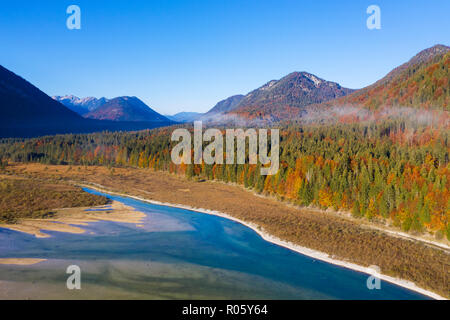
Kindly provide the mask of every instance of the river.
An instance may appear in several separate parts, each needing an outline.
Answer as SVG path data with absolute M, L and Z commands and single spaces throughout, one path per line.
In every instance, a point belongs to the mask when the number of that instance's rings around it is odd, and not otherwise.
M 147 214 L 140 225 L 104 221 L 96 222 L 82 227 L 88 231 L 82 235 L 49 231 L 51 238 L 38 238 L 24 233 L 0 228 L 0 258 L 25 257 L 48 259 L 42 263 L 26 266 L 0 265 L 0 298 L 37 299 L 247 299 L 428 299 L 423 295 L 381 280 L 381 289 L 368 290 L 366 282 L 368 275 L 314 259 L 265 241 L 254 231 L 236 222 L 223 218 L 183 209 L 157 205 L 123 197 L 104 194 L 90 189 L 84 189 L 90 193 L 101 194 Z M 68 265 L 78 265 L 81 271 L 81 290 L 67 290 L 66 285 Z

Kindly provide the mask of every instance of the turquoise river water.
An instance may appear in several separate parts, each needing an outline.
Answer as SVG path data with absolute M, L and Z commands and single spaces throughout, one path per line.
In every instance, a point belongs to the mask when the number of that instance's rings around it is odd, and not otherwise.
M 58 232 L 47 232 L 51 238 L 39 238 L 23 233 L 0 228 L 0 258 L 25 257 L 48 259 L 42 263 L 26 266 L 0 265 L 0 298 L 41 299 L 258 299 L 427 299 L 422 295 L 382 280 L 380 290 L 369 290 L 366 285 L 368 275 L 317 260 L 265 241 L 254 231 L 234 221 L 189 210 L 151 204 L 124 197 L 102 194 L 109 198 L 121 202 L 146 214 L 141 226 L 133 224 L 101 221 L 92 223 L 83 228 L 88 231 L 82 235 Z M 78 265 L 81 270 L 81 290 L 67 290 L 66 285 L 68 265 Z M 90 193 L 103 194 L 94 190 L 86 189 Z

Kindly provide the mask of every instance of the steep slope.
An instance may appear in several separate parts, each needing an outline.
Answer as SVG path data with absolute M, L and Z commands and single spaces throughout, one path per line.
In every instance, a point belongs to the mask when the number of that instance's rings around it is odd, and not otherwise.
M 63 106 L 58 102 L 52 99 L 30 83 L 0 65 L 0 123 L 9 125 L 15 122 L 17 125 L 34 124 L 39 123 L 43 126 L 50 125 L 54 122 L 58 121 L 76 123 L 83 120 L 79 115 Z
M 241 102 L 244 97 L 244 95 L 234 95 L 219 102 L 210 110 L 206 113 L 206 115 L 210 115 L 214 114 L 227 112 L 232 110 Z
M 101 120 L 122 121 L 153 121 L 162 122 L 170 120 L 153 110 L 136 97 L 129 97 L 126 96 L 122 97 L 118 97 L 110 100 L 95 110 L 86 114 L 85 117 L 88 118 Z
M 107 102 L 109 100 L 103 97 L 98 99 L 94 97 L 81 98 L 71 95 L 67 95 L 65 96 L 53 96 L 52 98 L 57 101 L 58 101 L 67 107 L 71 110 L 81 115 L 84 115 L 90 112 L 95 110 Z
M 343 98 L 332 101 L 327 105 L 354 105 L 366 107 L 370 109 L 377 109 L 381 107 L 388 107 L 397 106 L 419 108 L 432 108 L 450 111 L 450 47 L 442 45 L 437 45 L 420 52 L 409 61 L 393 70 L 383 78 L 372 85 L 357 91 Z

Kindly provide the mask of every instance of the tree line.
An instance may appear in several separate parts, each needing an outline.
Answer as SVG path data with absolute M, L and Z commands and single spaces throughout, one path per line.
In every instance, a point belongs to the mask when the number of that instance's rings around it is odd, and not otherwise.
M 260 165 L 242 164 L 225 165 L 187 164 L 176 165 L 172 163 L 170 153 L 175 143 L 169 140 L 174 127 L 162 128 L 131 133 L 126 132 L 62 135 L 28 139 L 0 139 L 0 152 L 3 166 L 5 159 L 16 162 L 38 162 L 48 164 L 95 165 L 147 168 L 153 170 L 162 170 L 184 175 L 192 179 L 208 179 L 240 184 L 259 193 L 276 196 L 281 199 L 300 205 L 351 212 L 355 217 L 390 221 L 405 231 L 432 232 L 438 238 L 446 237 L 450 240 L 450 202 L 449 129 L 397 119 L 379 122 L 324 125 L 303 125 L 290 123 L 280 125 L 280 169 L 277 174 L 270 176 L 260 175 Z

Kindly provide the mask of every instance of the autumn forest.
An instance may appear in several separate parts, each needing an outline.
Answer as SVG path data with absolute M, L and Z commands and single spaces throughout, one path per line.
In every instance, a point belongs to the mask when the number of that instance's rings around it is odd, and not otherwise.
M 4 139 L 0 145 L 0 153 L 13 162 L 38 162 L 48 164 L 87 165 L 105 165 L 114 171 L 114 167 L 136 167 L 167 171 L 194 179 L 210 179 L 239 184 L 262 194 L 275 196 L 282 200 L 299 205 L 350 212 L 355 217 L 373 220 L 386 220 L 405 231 L 433 233 L 437 239 L 445 237 L 450 238 L 450 198 L 449 131 L 430 125 L 421 125 L 416 121 L 393 120 L 367 123 L 322 125 L 304 125 L 292 123 L 280 125 L 280 169 L 276 175 L 268 176 L 259 175 L 259 165 L 238 164 L 230 165 L 176 165 L 171 162 L 170 151 L 176 142 L 170 141 L 171 127 L 131 133 L 104 133 L 52 136 L 27 140 L 17 139 Z

